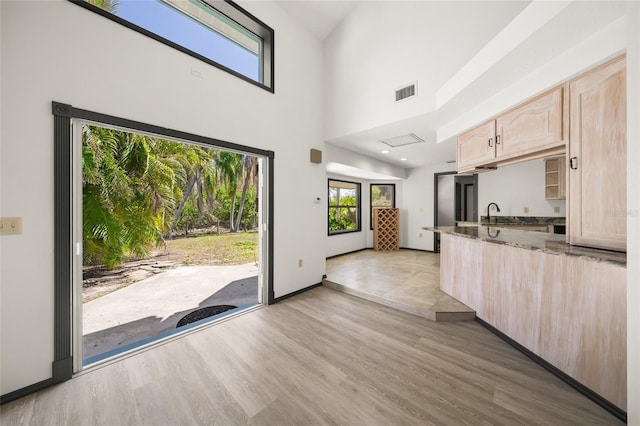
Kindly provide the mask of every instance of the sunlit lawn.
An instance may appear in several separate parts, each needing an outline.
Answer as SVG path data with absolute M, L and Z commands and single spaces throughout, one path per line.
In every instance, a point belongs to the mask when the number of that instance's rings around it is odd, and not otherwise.
M 248 232 L 229 233 L 219 234 L 209 234 L 185 237 L 166 241 L 167 251 L 175 261 L 186 265 L 199 265 L 203 264 L 214 265 L 230 265 L 257 262 L 258 258 L 258 231 Z

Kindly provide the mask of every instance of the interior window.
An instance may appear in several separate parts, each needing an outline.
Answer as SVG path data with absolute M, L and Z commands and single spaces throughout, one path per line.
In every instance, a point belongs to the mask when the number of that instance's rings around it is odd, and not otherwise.
M 383 184 L 379 183 L 372 183 L 370 187 L 371 201 L 371 205 L 369 213 L 371 228 L 373 231 L 373 207 L 396 207 L 396 185 L 392 183 L 387 183 Z

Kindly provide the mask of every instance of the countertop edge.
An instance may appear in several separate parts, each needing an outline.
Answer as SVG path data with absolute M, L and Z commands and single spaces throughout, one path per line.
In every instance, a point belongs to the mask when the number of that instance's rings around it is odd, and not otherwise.
M 483 241 L 489 243 L 509 246 L 526 250 L 537 251 L 552 255 L 562 255 L 576 258 L 580 258 L 588 261 L 606 263 L 612 265 L 626 268 L 626 254 L 615 252 L 608 252 L 603 250 L 577 246 L 573 246 L 558 240 L 560 237 L 555 234 L 548 234 L 548 241 L 558 245 L 560 249 L 554 249 L 534 244 L 529 244 L 517 241 L 518 237 L 525 238 L 534 231 L 518 230 L 513 229 L 509 230 L 510 237 L 506 239 L 501 239 L 491 238 L 490 236 L 478 235 L 463 232 L 459 229 L 466 229 L 471 228 L 475 229 L 477 233 L 488 232 L 488 228 L 496 228 L 496 226 L 481 225 L 472 227 L 442 227 L 426 226 L 422 227 L 423 230 Z M 546 234 L 537 232 L 534 234 L 539 238 Z M 624 256 L 624 259 L 614 259 L 615 256 Z

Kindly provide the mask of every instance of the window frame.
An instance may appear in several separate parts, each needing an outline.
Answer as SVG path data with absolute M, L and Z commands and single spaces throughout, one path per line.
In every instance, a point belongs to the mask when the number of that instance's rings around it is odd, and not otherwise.
M 362 183 L 350 181 L 328 178 L 327 196 L 327 230 L 328 236 L 340 235 L 362 231 L 362 206 L 361 201 Z M 357 220 L 355 229 L 331 231 L 330 226 L 330 212 L 331 208 L 352 208 L 355 206 L 342 206 L 338 205 L 334 206 L 330 205 L 331 200 L 330 193 L 332 185 L 330 184 L 333 182 L 337 182 L 351 184 L 355 185 L 356 193 L 356 216 Z
M 384 186 L 392 188 L 392 203 L 391 208 L 396 208 L 396 188 L 394 183 L 371 183 L 370 186 L 369 196 L 370 200 L 369 208 L 370 212 L 370 230 L 373 230 L 373 207 L 379 207 L 381 206 L 373 206 L 373 186 Z
M 274 76 L 275 67 L 274 62 L 274 42 L 275 34 L 273 29 L 231 0 L 200 0 L 205 4 L 246 30 L 252 33 L 262 40 L 262 56 L 259 64 L 262 76 L 262 82 L 254 80 L 224 65 L 206 57 L 127 20 L 91 4 L 84 0 L 68 0 L 68 1 L 113 21 L 195 58 L 224 71 L 236 77 L 272 93 L 275 93 Z

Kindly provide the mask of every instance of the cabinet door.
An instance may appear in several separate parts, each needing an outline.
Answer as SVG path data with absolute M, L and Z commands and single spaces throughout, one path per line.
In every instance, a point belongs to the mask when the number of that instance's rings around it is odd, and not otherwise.
M 570 83 L 570 107 L 571 111 L 569 155 L 569 176 L 570 186 L 569 191 L 570 243 L 626 251 L 626 61 L 622 58 L 602 65 Z
M 492 162 L 495 158 L 495 121 L 493 120 L 486 123 L 458 136 L 457 147 L 457 165 L 458 171 L 468 171 L 479 165 L 485 165 Z
M 540 96 L 509 112 L 498 117 L 496 121 L 497 125 L 496 156 L 499 160 L 506 159 L 563 145 L 565 141 L 563 137 L 563 86 Z

